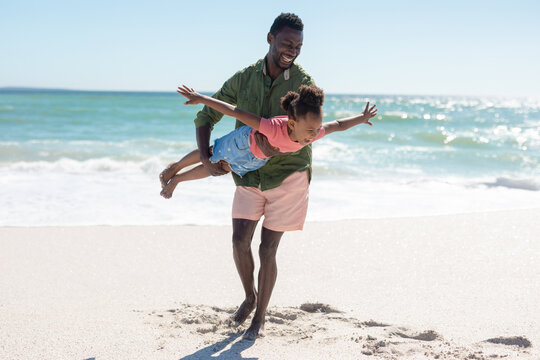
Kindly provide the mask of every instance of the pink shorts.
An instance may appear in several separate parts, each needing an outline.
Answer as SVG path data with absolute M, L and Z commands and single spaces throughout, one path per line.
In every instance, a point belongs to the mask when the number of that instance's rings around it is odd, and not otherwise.
M 293 173 L 284 180 L 279 187 L 264 191 L 262 191 L 258 188 L 243 186 L 237 186 L 234 197 L 232 211 L 232 218 L 246 219 L 258 221 L 264 215 L 263 226 L 268 229 L 279 232 L 298 230 L 302 230 L 305 220 L 307 212 L 309 197 L 309 184 L 307 171 Z

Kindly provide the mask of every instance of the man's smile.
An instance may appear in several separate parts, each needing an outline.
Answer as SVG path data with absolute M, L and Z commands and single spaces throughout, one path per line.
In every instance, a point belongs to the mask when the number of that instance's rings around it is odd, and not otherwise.
M 291 64 L 292 62 L 295 58 L 294 56 L 286 55 L 287 54 L 282 54 L 281 57 L 281 61 L 285 64 Z

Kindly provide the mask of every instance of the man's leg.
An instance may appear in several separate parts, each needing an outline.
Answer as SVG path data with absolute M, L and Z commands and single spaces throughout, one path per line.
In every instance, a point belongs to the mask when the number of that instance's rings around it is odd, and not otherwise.
M 259 248 L 260 264 L 260 269 L 258 279 L 258 295 L 256 312 L 250 326 L 244 335 L 244 338 L 253 340 L 258 336 L 264 336 L 264 326 L 266 310 L 277 278 L 277 271 L 276 254 L 283 232 L 274 231 L 263 227 L 261 234 L 261 243 Z
M 244 337 L 250 339 L 263 335 L 266 310 L 276 281 L 277 275 L 276 253 L 281 239 L 285 231 L 301 230 L 306 217 L 309 195 L 308 172 L 296 172 L 287 177 L 279 187 L 264 191 L 264 197 L 266 201 L 264 205 L 264 221 L 262 225 L 261 240 L 259 251 L 261 265 L 259 275 L 257 308 L 253 320 Z
M 257 303 L 257 293 L 255 289 L 254 278 L 254 262 L 251 248 L 251 244 L 253 236 L 258 220 L 253 220 L 233 218 L 233 236 L 232 240 L 233 246 L 233 255 L 237 270 L 239 274 L 245 293 L 245 299 L 236 312 L 233 317 L 234 325 L 238 326 L 243 323 L 254 309 Z

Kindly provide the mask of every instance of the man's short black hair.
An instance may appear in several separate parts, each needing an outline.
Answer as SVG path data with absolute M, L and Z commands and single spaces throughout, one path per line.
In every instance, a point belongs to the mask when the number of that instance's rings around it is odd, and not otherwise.
M 284 27 L 289 27 L 296 30 L 303 31 L 304 26 L 302 21 L 296 14 L 290 13 L 281 13 L 274 21 L 270 29 L 270 33 L 274 35 L 278 34 Z

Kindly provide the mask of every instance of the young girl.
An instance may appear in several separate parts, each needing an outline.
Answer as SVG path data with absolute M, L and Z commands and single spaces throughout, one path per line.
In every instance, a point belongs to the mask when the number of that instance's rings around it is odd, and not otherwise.
M 343 131 L 362 123 L 372 124 L 369 120 L 377 114 L 376 104 L 370 107 L 368 102 L 363 113 L 357 116 L 322 123 L 322 108 L 324 97 L 323 90 L 315 86 L 301 86 L 298 93 L 290 91 L 281 99 L 281 106 L 287 112 L 287 116 L 278 116 L 267 119 L 237 108 L 229 104 L 198 93 L 184 85 L 176 91 L 187 98 L 186 105 L 204 104 L 226 115 L 232 116 L 248 126 L 241 127 L 222 137 L 215 140 L 210 161 L 214 163 L 221 162 L 224 169 L 234 172 L 240 176 L 261 167 L 269 160 L 257 145 L 253 137 L 256 131 L 265 135 L 272 146 L 279 148 L 281 153 L 287 153 L 294 152 L 328 134 L 338 131 Z M 194 150 L 185 156 L 179 161 L 168 166 L 160 175 L 162 187 L 161 195 L 165 198 L 170 198 L 178 184 L 183 181 L 201 179 L 211 175 L 202 164 L 194 168 L 177 174 L 181 170 L 187 166 L 196 164 L 200 162 L 199 150 Z

